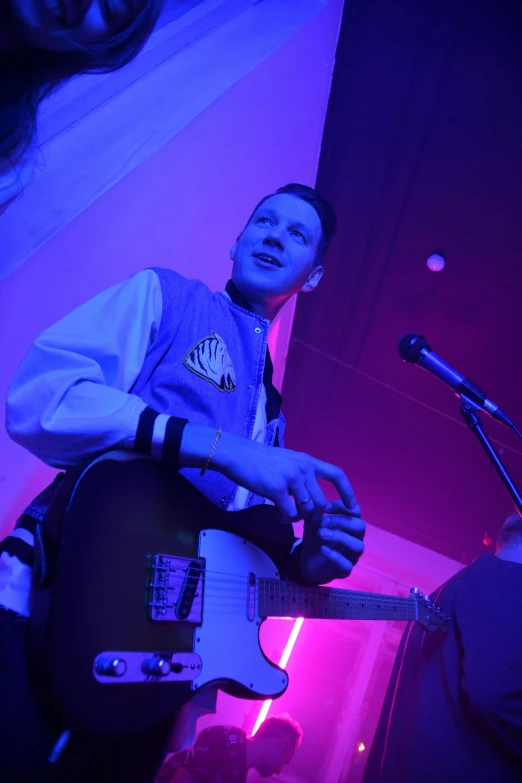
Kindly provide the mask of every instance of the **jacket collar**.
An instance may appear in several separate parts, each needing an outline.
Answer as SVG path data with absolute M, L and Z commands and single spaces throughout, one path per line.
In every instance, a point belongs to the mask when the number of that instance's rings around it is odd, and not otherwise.
M 263 377 L 263 382 L 265 386 L 267 397 L 266 413 L 268 421 L 270 421 L 278 416 L 281 408 L 282 398 L 280 394 L 273 384 L 272 380 L 273 376 L 273 365 L 269 350 L 267 346 Z M 239 290 L 231 279 L 226 284 L 225 290 L 234 304 L 250 312 L 254 312 L 250 303 L 247 299 Z
M 233 303 L 240 307 L 249 311 L 249 312 L 253 312 L 252 306 L 245 296 L 241 293 L 232 280 L 231 278 L 227 283 L 225 288 L 226 292 L 229 296 Z

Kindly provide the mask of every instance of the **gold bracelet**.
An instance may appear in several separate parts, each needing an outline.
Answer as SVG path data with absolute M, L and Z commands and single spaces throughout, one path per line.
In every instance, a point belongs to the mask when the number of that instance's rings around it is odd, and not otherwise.
M 201 476 L 204 476 L 209 466 L 214 452 L 218 442 L 222 434 L 222 430 L 220 428 L 217 432 L 213 445 L 205 465 L 201 470 L 200 473 Z

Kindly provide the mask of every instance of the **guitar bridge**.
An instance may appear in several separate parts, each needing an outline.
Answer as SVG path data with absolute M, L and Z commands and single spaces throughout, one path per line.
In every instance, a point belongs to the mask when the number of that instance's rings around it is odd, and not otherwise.
M 171 622 L 187 622 L 197 624 L 202 624 L 203 602 L 203 579 L 205 563 L 204 559 L 199 558 L 182 558 L 164 554 L 148 555 L 148 567 L 149 575 L 147 597 L 147 605 L 149 618 L 154 621 Z

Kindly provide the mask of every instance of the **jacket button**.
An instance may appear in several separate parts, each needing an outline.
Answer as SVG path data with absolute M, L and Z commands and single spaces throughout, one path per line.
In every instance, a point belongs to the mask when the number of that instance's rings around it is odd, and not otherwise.
M 223 508 L 226 504 L 226 497 L 223 497 L 221 500 L 221 505 Z
M 254 330 L 256 334 L 260 334 L 262 331 L 263 330 L 259 327 L 255 327 L 255 330 Z

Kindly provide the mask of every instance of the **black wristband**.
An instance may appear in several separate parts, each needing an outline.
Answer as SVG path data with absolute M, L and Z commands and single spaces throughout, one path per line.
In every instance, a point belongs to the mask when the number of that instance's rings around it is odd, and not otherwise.
M 179 455 L 184 427 L 189 420 L 178 417 L 170 416 L 167 422 L 162 452 L 162 461 L 166 464 L 170 466 L 175 470 L 179 470 Z
M 134 446 L 135 450 L 145 454 L 150 454 L 151 452 L 154 424 L 156 419 L 159 414 L 153 409 L 147 406 L 141 413 L 136 434 Z

